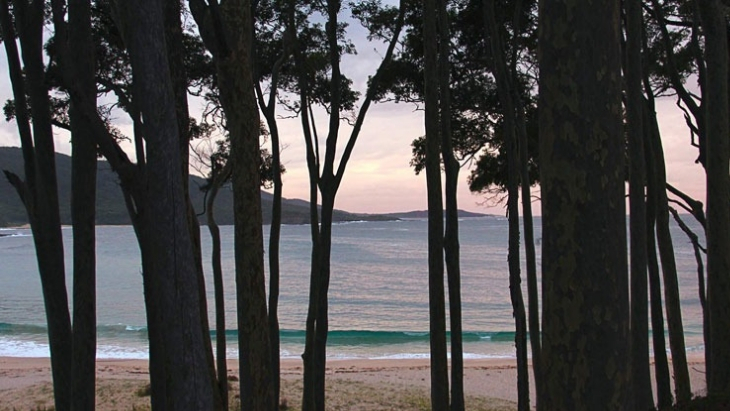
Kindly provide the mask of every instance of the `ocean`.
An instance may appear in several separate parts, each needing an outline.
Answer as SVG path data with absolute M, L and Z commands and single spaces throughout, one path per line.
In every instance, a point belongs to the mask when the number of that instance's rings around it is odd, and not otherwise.
M 385 222 L 355 222 L 336 224 L 333 229 L 332 273 L 329 297 L 330 307 L 328 359 L 428 358 L 428 323 L 427 221 L 422 219 Z M 514 358 L 514 323 L 509 295 L 507 264 L 507 222 L 504 217 L 462 218 L 460 225 L 464 346 L 465 358 Z M 97 231 L 97 280 L 98 358 L 147 358 L 146 322 L 143 301 L 141 267 L 137 243 L 131 226 L 98 226 Z M 32 237 L 29 229 L 0 229 L 0 356 L 27 357 L 49 357 L 43 302 Z M 286 225 L 282 227 L 280 317 L 282 358 L 298 358 L 303 350 L 308 295 L 310 248 L 309 225 Z M 671 225 L 676 254 L 687 351 L 703 351 L 701 309 L 699 304 L 696 265 L 691 243 L 676 225 Z M 228 356 L 236 358 L 235 290 L 232 226 L 222 226 L 222 235 L 228 345 Z M 210 267 L 210 239 L 206 227 L 202 227 L 203 248 L 209 308 L 214 307 L 212 278 Z M 69 291 L 71 283 L 72 229 L 63 227 Z M 539 217 L 535 225 L 539 273 L 541 225 Z M 699 226 L 686 215 L 685 220 L 700 234 Z M 264 229 L 267 249 L 269 226 Z M 526 285 L 523 267 L 523 291 Z

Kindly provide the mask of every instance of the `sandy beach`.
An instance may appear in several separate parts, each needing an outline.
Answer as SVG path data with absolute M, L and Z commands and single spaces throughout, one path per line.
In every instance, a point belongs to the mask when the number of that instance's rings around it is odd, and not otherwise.
M 430 408 L 428 396 L 430 380 L 428 359 L 398 359 L 394 360 L 332 360 L 328 362 L 327 383 L 328 409 L 373 411 L 378 410 L 425 410 Z M 53 406 L 49 358 L 38 358 L 0 357 L 0 410 L 42 410 Z M 465 390 L 467 410 L 516 410 L 516 374 L 515 361 L 508 359 L 467 359 L 465 363 Z M 97 365 L 97 410 L 149 410 L 149 397 L 145 391 L 149 377 L 146 360 L 98 360 Z M 282 361 L 282 401 L 287 403 L 289 409 L 298 409 L 300 404 L 302 365 L 300 360 L 288 359 Z M 703 356 L 692 354 L 689 358 L 693 391 L 697 394 L 704 393 L 705 381 Z M 237 361 L 233 360 L 229 362 L 229 378 L 237 376 Z M 236 402 L 237 384 L 234 380 L 232 384 L 232 402 Z

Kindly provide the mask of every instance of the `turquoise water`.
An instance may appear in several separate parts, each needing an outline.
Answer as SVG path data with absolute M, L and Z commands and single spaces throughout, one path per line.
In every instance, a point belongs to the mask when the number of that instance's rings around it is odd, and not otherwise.
M 363 222 L 338 224 L 333 229 L 332 276 L 330 291 L 330 330 L 328 354 L 329 358 L 419 358 L 428 356 L 427 224 L 424 219 L 392 222 Z M 463 219 L 460 228 L 461 243 L 464 345 L 466 356 L 471 358 L 514 357 L 513 330 L 514 324 L 509 296 L 507 269 L 507 221 L 499 217 Z M 133 231 L 129 226 L 105 226 L 97 228 L 98 261 L 98 358 L 147 358 L 147 345 L 139 253 Z M 43 305 L 32 240 L 28 229 L 2 229 L 0 240 L 0 356 L 47 357 L 48 352 Z M 303 350 L 309 271 L 310 245 L 309 226 L 284 226 L 282 230 L 280 319 L 282 331 L 281 355 L 285 358 L 298 357 Z M 693 250 L 685 235 L 673 226 L 688 350 L 702 350 L 701 319 Z M 222 227 L 229 355 L 236 356 L 235 299 L 233 265 L 233 227 Z M 71 230 L 63 229 L 68 274 L 71 261 Z M 210 239 L 203 226 L 203 245 L 206 268 L 209 272 Z M 209 308 L 214 306 L 212 280 L 208 277 Z M 536 229 L 539 240 L 540 227 L 538 218 Z

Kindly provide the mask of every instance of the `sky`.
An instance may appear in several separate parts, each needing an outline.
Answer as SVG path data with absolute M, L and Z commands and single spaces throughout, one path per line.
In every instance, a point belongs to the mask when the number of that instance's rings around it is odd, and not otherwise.
M 379 103 L 371 106 L 344 176 L 335 204 L 336 208 L 358 213 L 384 213 L 427 209 L 425 172 L 417 176 L 409 165 L 412 140 L 424 134 L 423 112 L 411 104 Z M 705 202 L 705 180 L 703 168 L 695 162 L 698 150 L 690 145 L 690 136 L 681 111 L 676 107 L 674 98 L 664 98 L 657 101 L 657 111 L 664 148 L 668 182 L 696 199 Z M 283 177 L 283 197 L 308 199 L 309 193 L 304 141 L 299 119 L 280 119 L 279 124 L 283 148 L 281 156 L 286 172 Z M 354 23 L 351 28 L 358 55 L 344 57 L 342 63 L 343 73 L 354 80 L 354 87 L 364 93 L 366 78 L 374 73 L 382 57 L 377 48 L 382 49 L 381 45 L 367 43 L 362 29 Z M 458 200 L 459 208 L 474 212 L 503 215 L 505 211 L 504 206 L 482 195 L 469 193 L 467 179 L 469 168 L 462 168 L 459 179 Z M 0 119 L 0 146 L 20 146 L 16 125 Z M 5 52 L 0 54 L 0 101 L 12 98 Z M 68 155 L 71 151 L 68 134 L 58 131 L 55 137 L 56 151 Z M 115 120 L 122 131 L 131 136 L 131 122 L 121 114 Z M 350 128 L 343 124 L 338 144 L 339 154 L 349 138 Z M 203 109 L 203 101 L 191 99 L 191 115 L 199 117 Z M 316 123 L 320 136 L 326 135 L 327 123 L 325 116 L 319 116 Z M 540 202 L 533 202 L 533 213 L 540 215 Z M 133 154 L 132 144 L 125 144 L 124 149 Z M 280 116 L 287 113 L 279 109 Z

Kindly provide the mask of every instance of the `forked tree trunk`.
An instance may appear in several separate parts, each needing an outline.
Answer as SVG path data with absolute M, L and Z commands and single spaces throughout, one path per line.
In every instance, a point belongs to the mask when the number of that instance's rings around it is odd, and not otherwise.
M 426 168 L 428 213 L 428 252 L 429 298 L 430 350 L 431 380 L 431 406 L 433 410 L 446 410 L 449 406 L 449 390 L 445 319 L 444 260 L 443 237 L 444 233 L 443 208 L 441 189 L 439 118 L 439 88 L 437 38 L 437 9 L 435 0 L 424 0 L 423 4 L 425 96 Z
M 452 144 L 450 86 L 450 64 L 449 60 L 450 50 L 450 42 L 447 1 L 439 0 L 438 4 L 439 46 L 438 50 L 440 99 L 439 110 L 441 137 L 441 152 L 444 166 L 445 192 L 445 224 L 444 247 L 448 286 L 450 330 L 451 364 L 451 386 L 450 407 L 451 411 L 463 411 L 465 407 L 464 400 L 464 378 L 461 291 L 461 278 L 458 211 L 457 194 L 459 170 L 460 166 L 454 155 Z

